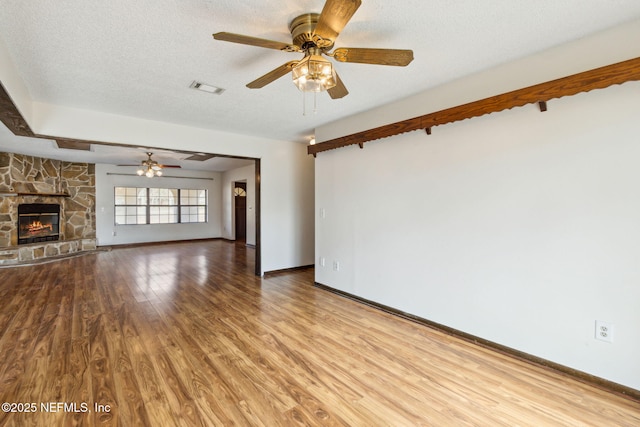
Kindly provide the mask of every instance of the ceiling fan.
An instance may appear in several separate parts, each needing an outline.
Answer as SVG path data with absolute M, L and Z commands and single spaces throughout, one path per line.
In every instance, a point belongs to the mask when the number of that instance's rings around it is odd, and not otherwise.
M 167 165 L 158 163 L 157 161 L 152 159 L 153 152 L 146 152 L 148 158 L 144 160 L 143 159 L 139 165 L 134 164 L 124 165 L 117 165 L 120 166 L 138 166 L 137 174 L 141 176 L 144 175 L 150 178 L 156 176 L 162 176 L 162 168 L 181 168 L 181 165 Z
M 361 4 L 361 0 L 327 0 L 320 14 L 309 13 L 298 16 L 288 25 L 293 39 L 291 44 L 225 32 L 220 32 L 213 34 L 214 39 L 224 41 L 291 52 L 304 53 L 304 57 L 300 60 L 289 61 L 246 85 L 252 89 L 261 88 L 290 72 L 297 87 L 304 92 L 318 92 L 326 90 L 333 99 L 341 98 L 347 95 L 348 91 L 333 67 L 330 61 L 321 56 L 326 55 L 337 61 L 344 62 L 399 66 L 407 66 L 413 59 L 413 50 L 365 48 L 338 48 L 331 52 L 337 37 L 349 21 Z

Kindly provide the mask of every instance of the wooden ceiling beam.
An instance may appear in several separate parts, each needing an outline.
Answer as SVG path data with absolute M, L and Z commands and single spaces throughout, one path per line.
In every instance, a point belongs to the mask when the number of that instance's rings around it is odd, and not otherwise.
M 0 120 L 15 136 L 22 136 L 33 137 L 34 135 L 32 131 L 11 99 L 9 95 L 0 83 Z
M 428 114 L 370 129 L 308 146 L 308 154 L 316 155 L 321 152 L 357 144 L 361 147 L 366 142 L 423 129 L 430 135 L 432 127 L 501 111 L 534 103 L 538 103 L 541 111 L 546 111 L 548 100 L 559 98 L 627 82 L 640 80 L 640 57 L 591 70 L 509 92 Z

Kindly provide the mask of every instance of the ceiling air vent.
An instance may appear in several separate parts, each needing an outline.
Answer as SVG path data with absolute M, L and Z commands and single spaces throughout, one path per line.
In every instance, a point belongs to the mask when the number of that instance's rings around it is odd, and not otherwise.
M 215 157 L 217 157 L 217 155 L 213 154 L 197 153 L 195 154 L 194 154 L 189 157 L 183 159 L 183 160 L 198 161 L 205 161 Z
M 218 95 L 222 94 L 225 90 L 225 89 L 210 85 L 201 82 L 195 81 L 193 81 L 189 87 L 195 89 L 209 93 L 213 94 Z

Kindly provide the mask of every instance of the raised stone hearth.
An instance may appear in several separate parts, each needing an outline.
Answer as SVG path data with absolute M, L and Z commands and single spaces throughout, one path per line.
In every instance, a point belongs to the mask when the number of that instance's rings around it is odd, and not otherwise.
M 96 239 L 84 239 L 79 240 L 60 242 L 61 241 L 54 242 L 38 243 L 20 246 L 19 248 L 11 248 L 0 251 L 0 265 L 10 265 L 30 262 L 40 260 L 45 258 L 49 258 L 69 255 L 81 252 L 96 250 Z
M 8 264 L 24 262 L 96 249 L 95 208 L 95 169 L 93 164 L 74 163 L 9 153 L 0 153 L 0 264 Z M 24 203 L 60 204 L 60 220 L 59 241 L 51 242 L 44 242 L 18 246 L 18 205 Z

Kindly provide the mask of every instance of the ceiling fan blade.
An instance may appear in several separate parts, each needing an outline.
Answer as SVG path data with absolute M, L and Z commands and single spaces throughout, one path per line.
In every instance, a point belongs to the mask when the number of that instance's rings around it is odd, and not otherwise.
M 152 168 L 177 168 L 181 168 L 181 166 L 179 165 L 174 165 L 156 164 L 158 165 L 153 165 Z M 115 166 L 128 167 L 147 167 L 146 165 L 136 164 L 119 164 Z
M 372 64 L 396 66 L 407 66 L 413 59 L 413 50 L 387 49 L 365 48 L 339 48 L 334 50 L 331 56 L 337 61 L 344 62 Z
M 349 93 L 344 84 L 340 78 L 336 73 L 336 86 L 327 90 L 327 91 L 332 99 L 337 99 L 341 98 L 345 96 Z
M 230 42 L 254 46 L 279 50 L 292 51 L 296 51 L 300 50 L 299 47 L 281 42 L 264 39 L 243 35 L 225 32 L 221 32 L 213 34 L 213 38 L 217 40 Z
M 246 85 L 249 88 L 254 89 L 261 88 L 283 76 L 292 70 L 292 68 L 300 61 L 289 61 L 255 80 Z
M 326 39 L 335 40 L 354 14 L 361 4 L 361 0 L 327 0 L 321 13 L 314 31 L 314 34 L 322 39 Z

